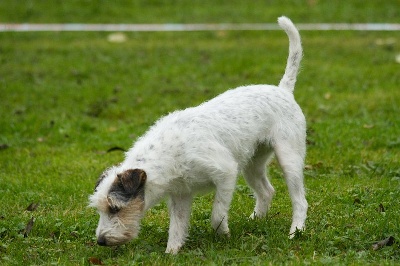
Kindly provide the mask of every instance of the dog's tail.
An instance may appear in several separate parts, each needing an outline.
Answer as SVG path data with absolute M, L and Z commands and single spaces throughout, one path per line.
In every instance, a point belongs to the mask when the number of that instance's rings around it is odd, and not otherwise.
M 296 81 L 296 78 L 299 71 L 300 62 L 302 58 L 303 54 L 300 35 L 297 29 L 290 19 L 283 16 L 278 18 L 278 23 L 281 28 L 285 31 L 288 36 L 289 40 L 289 54 L 286 67 L 285 72 L 279 84 L 279 87 L 283 88 L 292 92 L 293 92 Z

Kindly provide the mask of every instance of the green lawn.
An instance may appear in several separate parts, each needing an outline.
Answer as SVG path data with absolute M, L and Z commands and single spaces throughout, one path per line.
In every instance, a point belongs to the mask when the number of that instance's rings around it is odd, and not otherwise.
M 49 23 L 60 22 L 65 23 L 70 22 L 81 23 L 85 22 L 98 23 L 185 23 L 252 22 L 273 22 L 278 16 L 285 14 L 295 21 L 308 22 L 389 22 L 398 23 L 400 15 L 400 3 L 396 0 L 386 0 L 382 1 L 368 0 L 337 1 L 323 0 L 254 0 L 250 1 L 232 0 L 219 0 L 215 1 L 209 0 L 175 0 L 171 1 L 153 0 L 118 0 L 114 1 L 98 0 L 23 0 L 13 1 L 0 1 L 0 22 L 34 22 Z
M 158 205 L 149 211 L 142 223 L 142 230 L 138 239 L 118 248 L 97 247 L 94 233 L 99 215 L 86 206 L 98 175 L 106 168 L 123 160 L 123 152 L 107 150 L 117 147 L 126 149 L 159 117 L 171 111 L 195 105 L 232 87 L 255 83 L 278 84 L 286 63 L 288 40 L 283 32 L 221 32 L 206 32 L 126 33 L 127 41 L 122 43 L 107 42 L 108 33 L 0 33 L 0 265 L 86 265 L 97 260 L 108 265 L 144 264 L 148 265 L 181 264 L 191 265 L 216 264 L 264 265 L 269 264 L 354 264 L 385 265 L 400 264 L 400 85 L 399 64 L 395 59 L 400 53 L 400 32 L 301 32 L 305 54 L 295 93 L 308 121 L 308 152 L 305 173 L 307 196 L 310 206 L 306 232 L 292 241 L 287 238 L 291 220 L 291 205 L 280 169 L 274 161 L 269 172 L 277 193 L 267 219 L 252 221 L 247 219 L 253 208 L 253 198 L 243 179 L 239 181 L 230 212 L 231 238 L 217 237 L 209 225 L 212 194 L 197 198 L 193 207 L 190 236 L 181 253 L 176 256 L 165 255 L 168 227 L 168 216 L 165 204 Z M 343 8 L 330 3 L 334 1 L 292 1 L 299 9 L 272 0 L 267 6 L 258 1 L 247 6 L 239 2 L 194 2 L 195 11 L 187 1 L 175 1 L 173 6 L 157 1 L 135 2 L 144 12 L 134 10 L 132 19 L 122 2 L 111 6 L 104 1 L 82 1 L 86 7 L 78 8 L 78 1 L 64 1 L 61 11 L 52 5 L 53 1 L 28 1 L 18 6 L 16 1 L 0 2 L 1 22 L 147 22 L 238 22 L 273 22 L 281 14 L 287 14 L 296 22 L 395 22 L 400 9 L 397 1 L 347 1 Z M 373 251 L 372 244 L 392 236 L 396 242 Z M 40 203 L 34 211 L 25 210 L 31 203 Z M 31 232 L 25 232 L 28 223 L 34 217 Z M 336 11 L 337 16 L 324 10 Z M 307 4 L 310 16 L 305 12 Z

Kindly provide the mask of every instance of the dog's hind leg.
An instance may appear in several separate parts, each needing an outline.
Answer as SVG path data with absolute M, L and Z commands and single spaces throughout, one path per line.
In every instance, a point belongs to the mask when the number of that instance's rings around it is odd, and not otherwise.
M 191 209 L 192 199 L 192 195 L 170 195 L 168 205 L 170 217 L 169 236 L 167 246 L 166 253 L 176 254 L 183 245 L 185 241 L 188 234 L 190 213 Z
M 302 143 L 290 143 L 281 140 L 275 144 L 274 150 L 285 177 L 292 203 L 293 212 L 292 223 L 289 234 L 290 238 L 294 237 L 296 230 L 304 230 L 305 226 L 305 222 L 307 214 L 308 204 L 305 197 L 305 191 L 303 181 L 303 172 L 305 152 L 305 145 Z
M 256 202 L 254 210 L 250 217 L 251 219 L 264 217 L 270 206 L 275 191 L 273 187 L 270 183 L 267 176 L 266 170 L 266 166 L 273 153 L 271 149 L 265 145 L 260 145 L 251 160 L 246 166 L 243 171 L 243 175 L 247 183 L 254 192 Z

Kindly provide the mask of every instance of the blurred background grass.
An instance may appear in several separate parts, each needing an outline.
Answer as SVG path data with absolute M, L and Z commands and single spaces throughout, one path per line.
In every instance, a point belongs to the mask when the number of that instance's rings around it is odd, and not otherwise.
M 71 0 L 67 1 L 57 0 L 23 0 L 19 1 L 0 1 L 0 22 L 63 23 L 195 23 L 236 23 L 243 22 L 250 23 L 275 22 L 276 18 L 283 14 L 298 22 L 338 22 L 347 23 L 362 22 L 366 23 L 375 22 L 399 22 L 400 13 L 399 2 L 395 0 L 376 1 L 370 0 L 333 1 L 325 0 L 254 0 L 250 1 L 230 0 L 206 1 L 198 0 L 191 1 L 185 0 L 173 0 L 169 1 L 155 0 L 120 0 L 116 1 L 98 0 Z

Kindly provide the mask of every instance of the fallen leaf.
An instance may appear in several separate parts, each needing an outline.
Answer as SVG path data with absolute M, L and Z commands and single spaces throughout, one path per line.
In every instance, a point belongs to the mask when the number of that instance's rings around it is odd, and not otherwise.
M 110 42 L 115 43 L 121 43 L 127 41 L 127 36 L 123 33 L 112 33 L 107 36 L 107 40 Z
M 312 170 L 313 168 L 313 166 L 311 165 L 305 165 L 304 168 L 306 170 Z
M 304 166 L 304 169 L 307 170 L 317 169 L 323 167 L 323 162 L 321 161 L 319 161 L 317 162 L 312 165 L 309 164 Z
M 99 117 L 102 112 L 106 109 L 109 103 L 105 100 L 99 100 L 92 103 L 88 106 L 88 110 L 86 113 L 88 116 L 93 117 Z
M 395 44 L 396 42 L 397 41 L 393 38 L 390 38 L 386 39 L 377 39 L 375 42 L 376 45 L 381 46 L 391 46 Z
M 100 259 L 93 257 L 91 257 L 88 259 L 90 264 L 97 265 L 104 265 Z
M 124 151 L 125 153 L 126 150 L 120 147 L 116 146 L 114 147 L 112 147 L 107 150 L 107 153 L 115 151 Z
M 111 132 L 116 132 L 117 130 L 117 128 L 115 127 L 112 127 L 108 128 L 108 131 Z
M 34 217 L 32 217 L 28 222 L 24 230 L 24 238 L 28 237 L 28 236 L 32 229 L 34 224 Z
M 368 129 L 370 129 L 374 127 L 374 125 L 372 124 L 365 124 L 364 123 L 363 128 Z
M 313 7 L 318 4 L 318 0 L 308 0 L 307 3 L 310 7 Z
M 39 203 L 31 203 L 26 209 L 26 211 L 35 211 L 39 205 Z
M 216 34 L 218 38 L 219 37 L 222 38 L 227 36 L 227 32 L 223 30 L 219 30 Z
M 14 112 L 15 115 L 21 115 L 26 112 L 26 108 L 25 107 L 21 107 L 23 108 L 18 109 L 17 108 Z
M 395 240 L 393 236 L 390 236 L 387 238 L 377 242 L 372 245 L 372 249 L 375 251 L 385 246 L 390 246 L 394 244 Z
M 327 92 L 329 93 L 325 93 L 324 96 L 324 98 L 327 100 L 331 99 L 331 93 Z
M 5 144 L 0 144 L 0 150 L 4 150 L 10 147 L 8 146 L 10 145 Z

